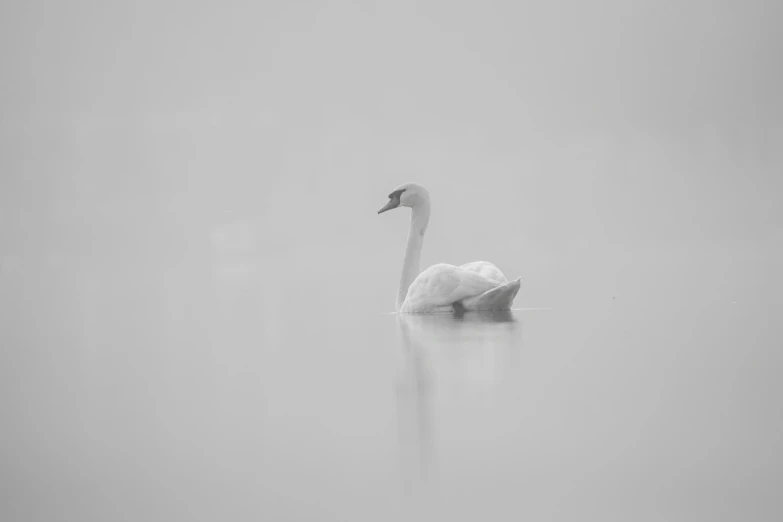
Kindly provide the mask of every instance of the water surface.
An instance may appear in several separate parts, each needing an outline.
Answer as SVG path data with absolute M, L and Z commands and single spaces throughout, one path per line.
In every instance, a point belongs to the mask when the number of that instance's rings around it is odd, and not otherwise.
M 206 262 L 194 255 L 124 258 L 52 254 L 6 257 L 2 276 L 5 508 L 11 520 L 189 519 L 288 519 L 391 520 L 445 516 L 458 520 L 538 518 L 569 521 L 585 516 L 622 521 L 640 513 L 682 519 L 761 519 L 780 506 L 775 486 L 783 477 L 781 402 L 780 299 L 771 286 L 775 257 L 740 255 L 705 266 L 699 257 L 592 266 L 549 288 L 550 299 L 532 302 L 524 284 L 515 304 L 519 308 L 550 308 L 489 313 L 418 315 L 389 314 L 396 280 L 368 277 L 359 285 L 351 271 L 289 279 L 262 271 L 260 258 L 239 254 Z M 566 278 L 558 268 L 543 282 Z

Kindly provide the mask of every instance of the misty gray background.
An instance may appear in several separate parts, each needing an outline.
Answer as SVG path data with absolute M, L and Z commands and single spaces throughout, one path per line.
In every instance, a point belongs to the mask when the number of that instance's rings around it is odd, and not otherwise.
M 58 2 L 33 0 L 0 6 L 0 518 L 4 521 L 105 520 L 471 520 L 779 520 L 783 513 L 781 304 L 783 131 L 781 6 L 778 2 L 636 1 L 546 2 Z M 407 226 L 407 209 L 376 216 L 393 187 L 418 180 L 432 193 L 433 211 L 421 265 L 489 260 L 523 284 L 515 304 L 511 317 L 402 318 L 392 314 Z

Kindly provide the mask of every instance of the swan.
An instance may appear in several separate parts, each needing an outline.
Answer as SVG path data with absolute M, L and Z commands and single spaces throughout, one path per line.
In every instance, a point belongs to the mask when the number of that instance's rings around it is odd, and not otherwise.
M 379 210 L 378 214 L 400 207 L 411 207 L 410 227 L 396 302 L 396 311 L 403 313 L 421 313 L 509 309 L 519 289 L 521 278 L 509 282 L 501 271 L 492 263 L 479 261 L 459 266 L 442 263 L 433 265 L 419 274 L 419 265 L 424 234 L 429 221 L 431 210 L 429 191 L 419 183 L 404 183 L 396 188 L 389 196 L 389 202 Z

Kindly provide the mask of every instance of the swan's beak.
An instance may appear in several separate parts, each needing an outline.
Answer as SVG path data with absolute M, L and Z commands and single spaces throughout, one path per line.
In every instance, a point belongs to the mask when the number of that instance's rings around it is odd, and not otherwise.
M 395 198 L 390 198 L 389 202 L 382 208 L 378 211 L 378 215 L 379 214 L 384 212 L 398 207 L 400 202 L 399 199 Z

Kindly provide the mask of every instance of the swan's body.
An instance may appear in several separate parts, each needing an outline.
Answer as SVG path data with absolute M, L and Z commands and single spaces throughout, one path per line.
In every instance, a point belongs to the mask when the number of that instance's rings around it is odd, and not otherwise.
M 429 220 L 431 207 L 428 192 L 422 185 L 406 182 L 389 195 L 390 201 L 379 213 L 401 206 L 407 206 L 412 209 L 409 233 L 396 305 L 397 312 L 419 313 L 461 310 L 486 310 L 509 309 L 520 286 L 520 279 L 510 282 L 496 266 L 488 262 L 480 261 L 458 266 L 447 264 L 436 264 L 419 273 L 419 264 L 424 235 Z

